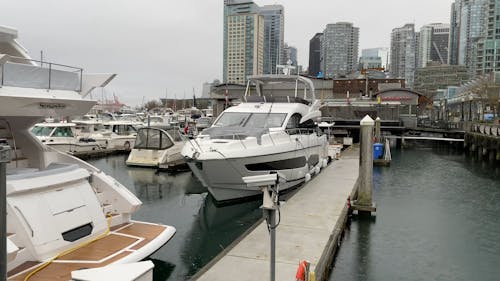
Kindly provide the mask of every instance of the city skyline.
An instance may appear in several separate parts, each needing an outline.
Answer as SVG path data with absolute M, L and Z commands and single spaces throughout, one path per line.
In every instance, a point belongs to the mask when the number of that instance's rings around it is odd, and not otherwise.
M 122 101 L 135 105 L 141 103 L 143 96 L 148 100 L 167 96 L 181 98 L 191 96 L 193 86 L 197 94 L 201 93 L 202 83 L 217 79 L 222 80 L 223 26 L 223 1 L 195 1 L 177 2 L 175 6 L 155 1 L 122 1 L 118 2 L 110 1 L 104 3 L 93 0 L 68 2 L 52 0 L 44 1 L 15 1 L 0 0 L 0 5 L 10 12 L 4 15 L 0 24 L 10 26 L 18 30 L 20 43 L 26 47 L 33 58 L 39 58 L 42 49 L 46 60 L 83 67 L 88 72 L 112 72 L 119 75 L 107 90 L 110 95 L 114 92 Z M 259 6 L 279 4 L 285 7 L 285 42 L 298 49 L 299 65 L 308 66 L 309 40 L 327 24 L 342 21 L 351 22 L 360 29 L 360 49 L 379 47 L 389 47 L 391 29 L 412 22 L 418 30 L 423 25 L 438 22 L 449 23 L 451 0 L 439 1 L 382 0 L 368 2 L 359 0 L 347 1 L 309 1 L 307 5 L 300 1 L 253 1 Z M 387 17 L 387 11 L 391 11 L 391 17 Z

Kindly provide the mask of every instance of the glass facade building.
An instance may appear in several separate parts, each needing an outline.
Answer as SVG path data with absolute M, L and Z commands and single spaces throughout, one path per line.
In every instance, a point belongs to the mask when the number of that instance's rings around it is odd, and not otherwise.
M 260 8 L 260 13 L 264 18 L 264 66 L 263 70 L 264 74 L 271 74 L 276 73 L 276 65 L 285 63 L 284 56 L 284 7 L 281 5 L 266 5 Z
M 344 22 L 339 22 L 334 24 L 328 24 L 325 29 L 321 41 L 321 69 L 325 76 L 326 77 L 341 77 L 352 73 L 357 70 L 359 41 L 359 27 L 354 27 L 352 23 Z
M 263 16 L 259 14 L 260 9 L 257 5 L 250 1 L 225 0 L 224 11 L 223 62 L 223 83 L 245 84 L 248 75 L 263 74 L 263 56 L 264 52 L 263 48 L 264 36 L 264 20 Z

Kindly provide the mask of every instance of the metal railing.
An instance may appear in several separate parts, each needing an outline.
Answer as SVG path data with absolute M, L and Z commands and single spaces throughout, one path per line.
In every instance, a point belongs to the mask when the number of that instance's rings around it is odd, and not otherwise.
M 73 90 L 81 93 L 82 88 L 83 68 L 80 68 L 66 65 L 43 61 L 19 57 L 9 56 L 8 61 L 0 65 L 1 70 L 0 88 L 4 86 L 13 86 L 31 88 L 35 88 L 51 90 Z M 23 83 L 17 81 L 19 80 L 10 81 L 6 81 L 6 74 L 10 74 L 8 67 L 14 67 L 21 71 L 24 67 L 25 71 L 31 68 L 33 70 L 39 69 L 37 75 L 30 73 L 21 73 L 25 77 L 18 77 L 19 73 L 14 73 L 16 71 L 11 70 L 16 76 L 17 79 L 22 79 Z M 68 80 L 72 78 L 68 76 L 64 77 L 61 77 L 63 73 L 72 73 L 76 74 L 77 81 L 75 87 L 62 87 L 57 84 L 57 78 Z M 40 80 L 40 74 L 46 74 L 43 72 L 47 72 L 47 76 L 44 80 Z M 30 79 L 39 79 L 39 84 L 33 83 L 37 81 L 30 81 Z M 48 85 L 45 87 L 42 85 Z

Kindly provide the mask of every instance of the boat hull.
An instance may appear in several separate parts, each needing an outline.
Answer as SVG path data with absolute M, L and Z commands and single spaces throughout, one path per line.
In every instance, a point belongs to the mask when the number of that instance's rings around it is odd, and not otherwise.
M 319 145 L 297 150 L 292 150 L 274 154 L 257 155 L 252 157 L 232 158 L 205 160 L 190 159 L 188 162 L 189 167 L 200 181 L 210 192 L 217 201 L 225 201 L 242 199 L 248 197 L 257 196 L 261 194 L 260 187 L 248 187 L 243 181 L 242 177 L 268 174 L 272 172 L 279 172 L 285 181 L 279 185 L 280 192 L 296 186 L 301 183 L 319 168 L 323 166 L 327 159 L 323 146 Z

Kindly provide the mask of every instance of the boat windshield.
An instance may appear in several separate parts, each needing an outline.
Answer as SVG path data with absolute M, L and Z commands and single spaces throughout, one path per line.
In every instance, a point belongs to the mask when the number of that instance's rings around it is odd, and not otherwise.
M 36 126 L 32 128 L 31 132 L 36 136 L 41 136 L 45 137 L 50 136 L 51 132 L 53 131 L 54 127 Z
M 236 126 L 252 128 L 270 128 L 281 127 L 286 117 L 286 113 L 251 113 L 229 112 L 224 112 L 214 125 L 216 127 L 223 127 Z
M 134 147 L 136 149 L 143 149 L 162 150 L 167 149 L 174 145 L 170 138 L 168 137 L 166 133 L 160 130 L 151 128 L 143 128 L 138 131 Z

